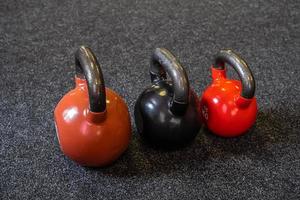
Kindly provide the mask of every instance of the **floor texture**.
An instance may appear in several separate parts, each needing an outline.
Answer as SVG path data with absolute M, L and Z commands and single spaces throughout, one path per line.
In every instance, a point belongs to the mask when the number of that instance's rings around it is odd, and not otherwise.
M 0 199 L 159 199 L 300 199 L 300 24 L 300 1 L 248 1 L 244 0 L 216 1 L 207 0 L 175 1 L 133 1 L 59 1 L 23 1 L 1 0 L 0 5 L 0 161 Z M 199 96 L 210 82 L 210 67 L 214 53 L 223 48 L 231 48 L 240 53 L 248 63 L 256 79 L 256 95 L 259 107 L 258 117 L 255 126 L 244 136 L 232 139 L 224 139 L 213 135 L 203 128 L 193 143 L 184 149 L 168 152 L 154 149 L 142 143 L 138 135 L 132 118 L 133 134 L 130 146 L 123 156 L 110 167 L 98 169 L 83 168 L 65 157 L 60 150 L 53 120 L 53 111 L 60 98 L 74 86 L 74 51 L 83 44 L 93 49 L 102 67 L 106 85 L 119 93 L 126 100 L 132 117 L 135 101 L 142 90 L 150 84 L 150 78 L 148 72 L 150 55 L 156 47 L 166 47 L 177 56 L 187 71 L 191 85 Z M 229 69 L 229 74 L 235 78 L 233 70 Z

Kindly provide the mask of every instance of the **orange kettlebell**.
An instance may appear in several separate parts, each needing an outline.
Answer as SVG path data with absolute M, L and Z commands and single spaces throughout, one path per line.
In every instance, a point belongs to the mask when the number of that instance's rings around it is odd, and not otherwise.
M 75 79 L 76 87 L 65 95 L 56 106 L 54 113 L 57 135 L 61 149 L 66 156 L 83 166 L 97 167 L 107 165 L 111 163 L 119 157 L 127 148 L 131 134 L 131 127 L 130 118 L 127 106 L 121 97 L 111 89 L 105 87 L 101 69 L 96 57 L 89 48 L 82 46 L 77 51 L 75 57 L 76 75 Z

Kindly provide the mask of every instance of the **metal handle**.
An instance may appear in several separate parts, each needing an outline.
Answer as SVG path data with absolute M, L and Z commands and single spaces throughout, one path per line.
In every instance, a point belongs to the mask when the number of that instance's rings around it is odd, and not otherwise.
M 231 65 L 238 74 L 240 79 L 242 83 L 242 87 L 241 96 L 247 99 L 250 99 L 254 97 L 255 89 L 255 81 L 251 71 L 246 62 L 237 54 L 231 50 L 229 49 L 225 49 L 227 50 L 221 50 L 215 57 L 213 68 L 223 70 L 225 69 L 225 63 Z
M 80 78 L 85 78 L 87 82 L 88 91 L 89 97 L 90 111 L 93 112 L 97 112 L 97 113 L 105 111 L 106 107 L 106 98 L 105 85 L 101 68 L 97 60 L 96 56 L 95 56 L 90 48 L 83 46 L 82 46 L 76 51 L 75 56 L 75 60 L 76 76 Z
M 173 88 L 174 94 L 172 98 L 170 109 L 174 114 L 180 114 L 184 113 L 186 109 L 189 102 L 189 83 L 186 72 L 182 66 L 171 52 L 166 49 L 162 48 L 156 48 L 152 56 L 150 70 L 150 74 L 152 83 L 162 80 L 166 80 L 166 73 L 171 77 Z

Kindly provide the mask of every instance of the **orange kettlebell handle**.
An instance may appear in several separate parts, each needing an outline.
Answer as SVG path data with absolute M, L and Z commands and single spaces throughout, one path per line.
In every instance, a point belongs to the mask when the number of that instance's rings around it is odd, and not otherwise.
M 82 46 L 76 51 L 75 56 L 75 63 L 76 77 L 82 79 L 86 79 L 89 97 L 89 101 L 90 111 L 94 113 L 101 113 L 105 111 L 106 109 L 106 98 L 105 85 L 101 68 L 98 62 L 96 57 L 93 53 L 90 48 L 83 46 Z

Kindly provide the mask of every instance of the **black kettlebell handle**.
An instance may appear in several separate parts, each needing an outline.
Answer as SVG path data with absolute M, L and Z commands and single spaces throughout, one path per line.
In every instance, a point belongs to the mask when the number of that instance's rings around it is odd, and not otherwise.
M 173 89 L 174 93 L 172 99 L 170 103 L 170 110 L 175 114 L 180 114 L 184 113 L 186 109 L 189 102 L 189 83 L 186 72 L 182 66 L 171 52 L 166 49 L 162 48 L 156 48 L 153 54 L 150 65 L 150 73 L 152 84 L 158 81 L 165 80 L 168 73 L 172 81 Z
M 75 56 L 75 62 L 76 76 L 79 78 L 85 78 L 87 82 L 88 91 L 89 97 L 90 111 L 93 112 L 99 113 L 100 112 L 104 112 L 106 109 L 106 98 L 105 85 L 101 68 L 98 62 L 96 57 L 90 48 L 83 46 L 82 46 L 76 51 Z
M 238 74 L 240 79 L 242 83 L 242 87 L 241 96 L 247 99 L 250 99 L 254 97 L 255 89 L 255 81 L 251 71 L 246 62 L 237 54 L 231 50 L 229 49 L 225 49 L 227 50 L 221 50 L 215 57 L 213 68 L 223 70 L 225 69 L 225 63 L 231 65 Z

